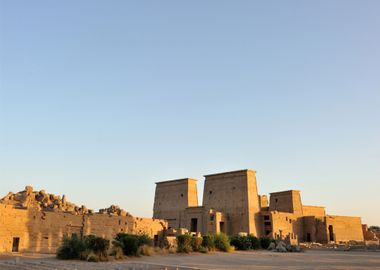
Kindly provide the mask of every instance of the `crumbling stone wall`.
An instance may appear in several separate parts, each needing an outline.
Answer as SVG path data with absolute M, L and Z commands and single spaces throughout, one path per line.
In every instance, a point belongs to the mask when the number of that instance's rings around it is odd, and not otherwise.
M 32 207 L 36 208 L 40 210 L 49 211 L 53 210 L 56 211 L 73 212 L 71 213 L 81 214 L 92 213 L 93 211 L 88 209 L 84 206 L 78 206 L 72 203 L 68 202 L 65 195 L 61 196 L 47 193 L 45 190 L 36 191 L 35 192 L 31 186 L 26 186 L 24 190 L 16 193 L 10 192 L 4 197 L 0 199 L 0 203 L 5 204 L 12 205 L 18 208 L 28 208 Z
M 74 234 L 79 236 L 92 234 L 112 240 L 118 233 L 146 234 L 153 238 L 167 228 L 167 222 L 163 220 L 142 218 L 134 217 L 117 206 L 113 205 L 105 209 L 101 209 L 97 214 L 89 210 L 83 206 L 79 207 L 66 201 L 62 203 L 63 198 L 43 192 L 34 192 L 29 186 L 23 191 L 15 194 L 11 193 L 1 200 L 0 207 L 0 252 L 11 252 L 14 241 L 14 239 L 19 239 L 18 250 L 22 252 L 55 253 L 65 235 L 70 236 Z
M 122 216 L 96 213 L 92 214 L 78 214 L 59 212 L 52 212 L 42 211 L 36 208 L 18 209 L 11 205 L 0 204 L 0 252 L 11 252 L 13 239 L 17 237 L 20 239 L 19 251 L 26 252 L 49 253 L 55 253 L 65 235 L 70 236 L 74 234 L 81 235 L 87 235 L 92 234 L 112 240 L 118 233 L 145 234 L 153 238 L 161 233 L 167 226 L 167 221 L 147 218 L 138 218 L 130 215 Z
M 363 224 L 362 227 L 364 238 L 364 240 L 369 241 L 379 241 L 379 240 L 375 232 L 370 230 L 369 229 L 367 224 Z

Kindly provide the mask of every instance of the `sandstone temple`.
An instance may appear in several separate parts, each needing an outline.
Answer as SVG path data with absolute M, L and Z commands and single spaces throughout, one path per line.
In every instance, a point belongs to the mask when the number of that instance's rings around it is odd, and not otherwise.
M 334 243 L 353 241 L 378 240 L 377 236 L 369 231 L 366 225 L 362 225 L 360 217 L 339 216 L 326 214 L 325 208 L 320 206 L 303 205 L 299 190 L 290 190 L 271 193 L 269 198 L 265 195 L 258 195 L 255 171 L 249 169 L 236 171 L 206 175 L 205 180 L 202 206 L 198 203 L 197 180 L 188 178 L 155 183 L 156 187 L 153 210 L 153 218 L 145 218 L 135 217 L 119 207 L 114 205 L 96 212 L 69 202 L 66 197 L 49 194 L 43 190 L 35 191 L 29 186 L 17 193 L 10 192 L 0 200 L 0 252 L 27 252 L 54 253 L 60 245 L 64 236 L 80 236 L 92 234 L 112 240 L 118 233 L 145 234 L 156 240 L 186 232 L 202 234 L 223 232 L 229 235 L 241 233 L 287 240 L 293 243 L 304 242 Z
M 214 232 L 223 232 L 230 235 L 240 233 L 254 234 L 259 237 L 264 236 L 287 239 L 291 242 L 313 242 L 326 243 L 331 242 L 364 241 L 361 218 L 345 216 L 327 215 L 324 207 L 318 206 L 302 205 L 300 191 L 292 190 L 270 193 L 269 202 L 267 196 L 258 194 L 255 171 L 249 169 L 229 172 L 205 175 L 203 199 L 203 205 L 199 205 L 197 193 L 197 180 L 188 178 L 161 182 L 156 183 L 154 207 L 154 218 L 167 220 L 169 228 L 185 228 L 192 232 L 199 232 L 203 234 Z

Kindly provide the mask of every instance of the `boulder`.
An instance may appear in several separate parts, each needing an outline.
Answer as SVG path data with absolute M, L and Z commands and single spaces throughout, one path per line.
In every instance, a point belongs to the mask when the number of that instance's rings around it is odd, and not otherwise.
M 279 252 L 287 252 L 287 250 L 286 245 L 284 241 L 279 241 L 276 247 L 276 251 Z
M 33 187 L 31 186 L 26 186 L 25 188 L 25 192 L 28 194 L 32 194 L 33 192 Z
M 273 242 L 271 242 L 268 247 L 268 250 L 275 250 L 276 248 L 276 244 Z

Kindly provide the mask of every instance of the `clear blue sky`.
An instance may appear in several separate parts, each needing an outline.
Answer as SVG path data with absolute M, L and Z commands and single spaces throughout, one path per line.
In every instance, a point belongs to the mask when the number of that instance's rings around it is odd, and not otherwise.
M 258 187 L 261 194 L 289 189 L 300 189 L 304 204 L 325 205 L 329 214 L 363 216 L 363 222 L 380 225 L 380 84 L 380 1 L 113 1 L 10 1 L 0 1 L 0 192 L 17 191 L 29 184 L 56 194 L 66 194 L 70 201 L 96 209 L 115 203 L 137 216 L 152 216 L 155 181 L 195 176 L 199 181 L 199 196 L 202 200 L 203 174 L 248 168 L 257 170 Z

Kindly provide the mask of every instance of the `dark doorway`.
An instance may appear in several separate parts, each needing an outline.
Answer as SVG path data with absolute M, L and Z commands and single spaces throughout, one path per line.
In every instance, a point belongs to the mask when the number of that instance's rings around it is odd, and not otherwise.
M 331 225 L 330 224 L 328 228 L 329 234 L 329 241 L 334 241 L 334 237 L 333 226 Z
M 311 234 L 309 233 L 307 233 L 307 242 L 311 242 Z
M 199 231 L 196 229 L 198 228 L 197 225 L 198 219 L 196 218 L 192 218 L 191 221 L 191 232 L 195 232 Z
M 20 238 L 18 237 L 14 237 L 13 239 L 12 248 L 12 252 L 18 252 L 19 250 L 19 246 Z
M 225 233 L 225 223 L 223 222 L 219 222 L 220 230 L 220 232 Z

